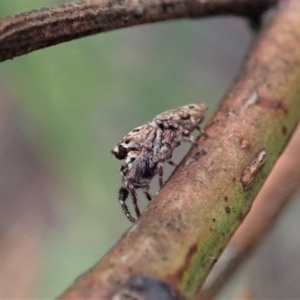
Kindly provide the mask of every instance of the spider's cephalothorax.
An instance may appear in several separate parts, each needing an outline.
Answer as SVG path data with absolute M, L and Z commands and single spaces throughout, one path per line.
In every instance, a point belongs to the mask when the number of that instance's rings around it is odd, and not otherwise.
M 135 220 L 131 215 L 125 202 L 129 194 L 132 199 L 135 211 L 137 217 L 139 217 L 140 213 L 137 203 L 137 199 L 135 190 L 139 189 L 144 192 L 148 200 L 152 200 L 148 192 L 150 182 L 157 173 L 159 174 L 159 183 L 160 189 L 163 185 L 163 166 L 164 162 L 170 162 L 174 149 L 178 146 L 185 140 L 197 144 L 190 132 L 197 128 L 202 134 L 203 132 L 199 126 L 203 119 L 204 119 L 206 108 L 203 104 L 192 104 L 168 111 L 158 115 L 150 122 L 134 129 L 125 136 L 116 146 L 112 151 L 117 159 L 125 159 L 125 164 L 121 168 L 121 172 L 123 179 L 122 186 L 119 191 L 119 200 L 125 214 L 130 221 L 134 222 Z

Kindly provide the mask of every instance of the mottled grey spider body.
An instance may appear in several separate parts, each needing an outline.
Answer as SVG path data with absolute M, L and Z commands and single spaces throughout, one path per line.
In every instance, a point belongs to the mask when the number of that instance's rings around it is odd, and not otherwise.
M 203 133 L 199 126 L 205 115 L 206 107 L 202 104 L 192 104 L 157 115 L 151 122 L 134 129 L 125 136 L 116 146 L 112 151 L 116 158 L 121 159 L 125 159 L 125 164 L 120 169 L 123 179 L 122 186 L 119 191 L 119 200 L 125 214 L 130 221 L 134 222 L 135 220 L 131 215 L 125 202 L 129 195 L 131 196 L 137 218 L 140 214 L 137 203 L 136 190 L 139 189 L 144 192 L 148 200 L 152 200 L 148 192 L 150 182 L 156 174 L 159 174 L 159 183 L 160 189 L 163 185 L 163 166 L 164 162 L 170 162 L 174 149 L 180 145 L 182 141 L 186 140 L 196 144 L 191 132 L 196 128 Z

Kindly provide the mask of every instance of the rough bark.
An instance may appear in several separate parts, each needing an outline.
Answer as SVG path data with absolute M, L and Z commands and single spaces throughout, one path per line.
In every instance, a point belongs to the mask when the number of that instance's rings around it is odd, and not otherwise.
M 176 0 L 79 0 L 51 8 L 44 8 L 42 9 L 10 16 L 0 19 L 0 62 L 9 59 L 43 48 L 82 37 L 115 29 L 122 28 L 148 23 L 180 18 L 188 18 L 218 15 L 234 15 L 245 16 L 256 19 L 270 6 L 276 4 L 278 0 Z
M 232 238 L 229 244 L 209 275 L 205 283 L 203 288 L 199 294 L 197 300 L 204 300 L 213 299 L 220 291 L 249 257 L 260 243 L 260 242 L 272 227 L 282 211 L 283 207 L 292 200 L 295 193 L 299 189 L 300 175 L 300 160 L 297 159 L 300 147 L 300 127 L 298 126 L 297 130 L 293 136 L 288 146 L 277 162 L 274 168 L 256 198 L 253 206 L 242 225 L 238 229 Z
M 59 299 L 79 298 L 84 299 L 154 299 L 152 295 L 156 292 L 156 299 L 193 299 L 213 266 L 237 228 L 243 221 L 250 209 L 252 202 L 287 143 L 300 118 L 300 2 L 296 0 L 285 0 L 280 10 L 274 14 L 270 23 L 266 24 L 258 36 L 238 79 L 224 99 L 206 127 L 209 138 L 202 136 L 198 141 L 204 151 L 193 147 L 161 191 L 145 210 L 141 217 L 109 252 L 90 270 L 79 278 Z

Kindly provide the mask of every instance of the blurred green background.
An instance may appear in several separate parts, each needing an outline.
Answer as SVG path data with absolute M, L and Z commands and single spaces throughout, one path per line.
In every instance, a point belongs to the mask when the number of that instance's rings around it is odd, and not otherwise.
M 238 71 L 251 39 L 252 34 L 243 20 L 234 18 L 204 20 L 179 20 L 113 31 L 85 38 L 40 50 L 0 64 L 0 184 L 1 188 L 0 211 L 0 258 L 3 263 L 0 279 L 0 298 L 53 298 L 67 288 L 76 277 L 89 268 L 106 253 L 130 225 L 124 216 L 117 200 L 117 194 L 121 181 L 119 171 L 120 163 L 109 152 L 130 129 L 149 121 L 160 112 L 194 102 L 205 102 L 209 108 L 208 115 L 212 113 L 216 104 L 228 88 Z M 43 7 L 48 7 L 67 2 L 56 0 L 37 0 L 15 1 L 0 1 L 0 17 Z M 187 148 L 183 148 L 176 157 L 181 157 Z M 140 201 L 145 205 L 144 197 L 140 195 Z

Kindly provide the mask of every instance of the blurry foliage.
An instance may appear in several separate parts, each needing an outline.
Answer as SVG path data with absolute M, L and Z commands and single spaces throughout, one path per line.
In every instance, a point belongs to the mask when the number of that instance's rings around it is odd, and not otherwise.
M 43 163 L 53 179 L 49 184 L 51 207 L 55 219 L 39 248 L 42 258 L 39 269 L 36 298 L 53 298 L 69 285 L 77 276 L 95 263 L 116 241 L 129 225 L 119 206 L 117 192 L 121 182 L 119 171 L 120 163 L 109 153 L 114 145 L 131 129 L 152 119 L 157 113 L 193 102 L 204 102 L 209 106 L 209 115 L 236 73 L 249 42 L 249 33 L 243 21 L 235 19 L 228 21 L 221 20 L 197 21 L 175 21 L 119 30 L 101 34 L 37 51 L 1 64 L 0 75 L 2 88 L 14 104 L 15 120 L 22 128 L 27 140 Z M 49 7 L 66 1 L 27 0 L 23 1 L 2 1 L 0 5 L 1 17 L 42 7 Z

